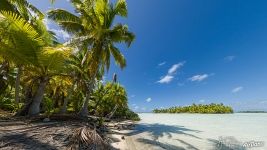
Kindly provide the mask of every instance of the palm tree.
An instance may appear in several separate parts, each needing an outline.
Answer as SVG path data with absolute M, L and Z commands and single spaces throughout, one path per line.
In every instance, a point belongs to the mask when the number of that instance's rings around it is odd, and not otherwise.
M 42 19 L 44 16 L 38 9 L 29 3 L 28 4 L 27 0 L 0 0 L 1 5 L 0 6 L 0 11 L 7 11 L 15 13 L 23 18 L 28 21 L 31 21 L 35 20 L 36 16 L 40 19 Z M 18 103 L 19 101 L 20 84 L 20 80 L 22 72 L 22 64 L 16 64 L 17 66 L 17 70 L 15 88 L 15 102 Z
M 109 70 L 110 64 L 110 58 L 112 54 L 117 64 L 123 69 L 126 65 L 126 61 L 124 57 L 120 51 L 115 45 L 117 43 L 126 43 L 128 47 L 130 46 L 135 37 L 134 34 L 129 31 L 127 25 L 117 24 L 114 25 L 114 21 L 116 16 L 127 17 L 127 6 L 125 0 L 118 0 L 116 4 L 112 4 L 107 0 L 70 0 L 75 8 L 75 9 L 78 14 L 73 14 L 67 11 L 62 9 L 58 9 L 52 10 L 48 12 L 48 17 L 56 22 L 65 30 L 73 35 L 73 37 L 70 42 L 79 48 L 79 50 L 86 52 L 81 63 L 83 65 L 85 61 L 91 60 L 88 67 L 90 80 L 86 84 L 87 87 L 86 92 L 86 99 L 80 112 L 80 115 L 85 116 L 88 114 L 88 104 L 94 85 L 94 79 L 96 75 L 99 70 L 106 71 L 104 70 Z
M 107 105 L 105 109 L 110 111 L 107 115 L 107 116 L 109 119 L 112 118 L 112 117 L 117 110 L 118 108 L 122 108 L 127 107 L 127 101 L 128 101 L 127 97 L 127 93 L 124 87 L 119 84 L 120 83 L 109 82 L 105 85 L 104 89 L 106 92 L 104 96 L 103 95 L 103 100 L 105 101 L 104 105 Z
M 31 115 L 35 115 L 39 114 L 40 110 L 40 104 L 43 98 L 44 92 L 47 84 L 50 78 L 61 73 L 62 66 L 64 65 L 66 58 L 69 53 L 69 48 L 58 46 L 53 45 L 53 38 L 46 29 L 45 25 L 43 24 L 41 20 L 36 20 L 35 26 L 32 25 L 26 20 L 15 13 L 3 11 L 1 11 L 0 16 L 0 32 L 5 34 L 1 34 L 0 47 L 0 54 L 9 60 L 18 64 L 23 64 L 26 70 L 32 72 L 33 77 L 32 78 L 38 85 L 31 103 L 28 114 Z
M 69 100 L 75 85 L 74 82 L 74 80 L 70 77 L 72 76 L 67 75 L 65 76 L 58 76 L 52 77 L 49 83 L 48 88 L 50 92 L 50 96 L 54 101 L 55 107 L 58 107 L 59 105 L 60 99 L 62 104 L 63 104 L 60 110 L 60 113 L 64 114 L 65 112 L 66 114 L 68 101 Z
M 26 20 L 29 21 L 37 16 L 38 17 L 41 19 L 44 17 L 43 13 L 34 6 L 31 4 L 26 0 L 0 0 L 0 11 L 7 11 L 15 13 L 19 15 Z

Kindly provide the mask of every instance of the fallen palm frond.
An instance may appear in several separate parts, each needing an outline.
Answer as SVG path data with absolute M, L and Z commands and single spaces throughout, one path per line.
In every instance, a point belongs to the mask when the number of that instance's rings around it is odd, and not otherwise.
M 111 149 L 111 148 L 107 142 L 97 133 L 96 129 L 91 129 L 87 127 L 81 127 L 77 129 L 76 129 L 73 134 L 70 138 L 70 141 L 68 147 L 69 150 L 84 150 L 82 149 L 91 150 L 107 150 Z

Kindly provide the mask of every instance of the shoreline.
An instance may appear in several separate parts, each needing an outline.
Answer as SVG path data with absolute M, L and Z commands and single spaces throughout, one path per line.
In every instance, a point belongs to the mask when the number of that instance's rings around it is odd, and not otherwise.
M 246 148 L 242 147 L 252 145 L 251 140 L 255 143 L 265 144 L 264 147 L 255 147 L 251 150 L 262 150 L 267 148 L 267 132 L 263 129 L 266 129 L 267 118 L 266 114 L 247 114 L 239 113 L 232 115 L 201 115 L 185 114 L 181 115 L 167 114 L 146 114 L 139 114 L 142 121 L 133 121 L 127 120 L 123 121 L 113 120 L 104 124 L 107 129 L 104 134 L 112 148 L 116 150 L 160 150 L 164 149 L 173 150 L 180 150 L 191 149 L 196 150 L 205 149 L 209 150 L 218 149 L 218 145 L 226 149 L 229 145 L 233 144 L 237 150 L 237 148 L 242 150 Z M 8 120 L 0 120 L 0 149 L 6 150 L 35 149 L 65 149 L 68 143 L 67 138 L 74 130 L 84 125 L 78 122 L 38 122 L 32 123 L 24 121 Z M 255 121 L 261 121 L 264 123 L 260 124 L 251 122 L 251 118 Z M 226 143 L 230 141 L 235 143 Z M 242 132 L 246 129 L 246 133 Z

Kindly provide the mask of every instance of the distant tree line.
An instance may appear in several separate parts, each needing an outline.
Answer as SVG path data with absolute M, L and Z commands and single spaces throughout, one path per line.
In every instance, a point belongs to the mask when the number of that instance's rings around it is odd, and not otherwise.
M 240 111 L 237 113 L 267 113 L 267 111 Z
M 156 113 L 194 113 L 211 114 L 220 114 L 229 113 L 233 113 L 233 109 L 229 106 L 225 106 L 225 105 L 221 103 L 222 104 L 216 104 L 213 103 L 209 104 L 205 104 L 207 105 L 199 104 L 193 104 L 190 106 L 181 106 L 173 107 L 165 109 L 154 109 L 153 112 Z

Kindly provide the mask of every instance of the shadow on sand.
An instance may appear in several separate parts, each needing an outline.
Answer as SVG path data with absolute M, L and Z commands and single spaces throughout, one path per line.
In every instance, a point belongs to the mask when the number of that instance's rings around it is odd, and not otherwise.
M 248 150 L 244 147 L 243 146 L 242 142 L 238 141 L 236 138 L 232 137 L 221 137 L 223 138 L 218 139 L 220 140 L 208 139 L 209 142 L 211 142 L 214 148 L 214 149 L 219 150 Z
M 169 138 L 172 138 L 172 134 L 180 134 L 188 136 L 195 138 L 200 139 L 200 138 L 190 133 L 190 132 L 194 133 L 198 133 L 201 132 L 201 131 L 189 129 L 184 127 L 185 126 L 175 126 L 160 124 L 138 124 L 134 130 L 129 133 L 128 132 L 128 136 L 136 135 L 141 133 L 146 132 L 150 134 L 151 134 L 153 139 L 156 140 L 161 137 L 166 136 Z
M 138 141 L 138 142 L 153 146 L 155 146 L 162 149 L 171 150 L 186 150 L 186 149 L 182 147 L 169 144 L 160 142 L 155 140 L 146 139 L 142 138 L 140 138 L 136 140 Z
M 170 139 L 173 138 L 173 134 L 183 135 L 188 136 L 192 138 L 200 139 L 202 139 L 197 136 L 193 134 L 198 133 L 202 132 L 201 131 L 189 129 L 183 126 L 176 126 L 161 124 L 138 124 L 135 129 L 125 135 L 130 136 L 132 136 L 140 134 L 145 132 L 151 135 L 152 139 L 142 138 L 138 138 L 137 141 L 138 142 L 155 147 L 162 149 L 173 150 L 200 150 L 191 144 L 179 139 L 172 139 L 173 140 L 175 140 L 183 145 L 183 147 L 175 145 L 170 144 L 168 143 L 164 143 L 159 141 L 159 138 L 166 136 Z
M 0 128 L 0 149 L 15 149 L 13 150 L 27 149 L 31 150 L 32 149 L 45 150 L 50 149 L 48 150 L 53 150 L 60 149 L 61 144 L 62 145 L 66 145 L 67 144 L 65 140 L 68 136 L 68 132 L 64 128 L 64 124 L 56 123 L 47 123 L 35 124 L 32 126 L 27 126 L 20 122 L 14 122 L 13 124 L 7 123 L 1 123 L 0 127 L 7 127 L 3 129 Z M 12 128 L 10 127 L 15 126 L 19 125 L 25 125 L 17 128 Z M 58 146 L 57 143 L 61 143 Z
M 14 133 L 16 134 L 11 134 L 3 136 L 0 139 L 1 142 L 6 143 L 1 145 L 0 144 L 0 149 L 5 148 L 9 148 L 7 147 L 12 146 L 14 148 L 13 144 L 17 145 L 17 149 L 31 149 L 48 150 L 46 149 L 52 150 L 56 150 L 57 148 L 53 146 L 46 143 L 43 143 L 36 139 L 32 136 L 29 136 L 25 133 Z

